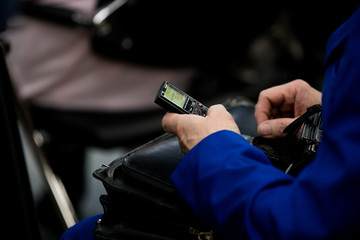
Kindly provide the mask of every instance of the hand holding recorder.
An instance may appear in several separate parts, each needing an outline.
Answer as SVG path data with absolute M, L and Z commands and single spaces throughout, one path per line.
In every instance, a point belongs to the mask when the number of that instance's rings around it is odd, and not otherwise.
M 227 111 L 223 105 L 215 105 L 209 108 L 209 109 L 201 103 L 188 95 L 184 92 L 168 82 L 164 82 L 159 91 L 156 97 L 155 102 L 169 111 L 164 117 L 162 121 L 162 125 L 165 131 L 175 133 L 178 137 L 181 150 L 185 153 L 187 152 L 203 139 L 214 132 L 227 129 L 240 134 L 240 131 L 231 114 Z M 186 114 L 178 114 L 180 113 L 188 113 Z

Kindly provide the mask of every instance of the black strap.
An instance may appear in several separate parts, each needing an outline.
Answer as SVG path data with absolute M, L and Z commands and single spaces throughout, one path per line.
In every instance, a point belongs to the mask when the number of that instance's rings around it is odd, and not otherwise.
M 317 113 L 321 112 L 321 106 L 319 103 L 308 108 L 306 112 L 300 116 L 290 124 L 284 129 L 283 133 L 286 133 L 286 135 L 282 142 L 282 146 L 280 150 L 284 152 L 285 152 L 289 149 L 293 149 L 290 146 L 292 145 L 294 141 L 297 141 L 296 136 L 297 133 L 300 129 L 303 124 L 312 116 Z M 293 167 L 296 166 L 303 166 L 307 163 L 311 161 L 313 157 L 313 154 L 310 155 L 302 153 L 302 154 L 301 158 L 297 159 L 296 162 L 293 158 L 290 162 L 290 165 L 286 171 L 288 174 L 290 170 L 294 171 Z M 280 155 L 281 156 L 288 156 L 285 153 Z M 295 171 L 300 171 L 297 169 L 295 169 Z
M 314 114 L 319 113 L 321 110 L 321 106 L 319 103 L 308 108 L 306 112 L 300 116 L 290 124 L 283 130 L 283 133 L 287 133 L 286 134 L 284 141 L 285 144 L 291 141 L 291 138 L 298 132 L 302 125 L 308 118 Z
M 308 108 L 307 107 L 307 111 L 290 124 L 284 129 L 283 133 L 287 133 L 296 132 L 300 129 L 301 125 L 312 115 L 321 111 L 321 106 L 319 103 Z

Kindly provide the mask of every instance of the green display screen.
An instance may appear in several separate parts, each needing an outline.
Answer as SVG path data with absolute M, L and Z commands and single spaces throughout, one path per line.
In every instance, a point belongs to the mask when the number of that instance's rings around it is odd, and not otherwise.
M 187 97 L 180 93 L 176 90 L 168 86 L 165 92 L 164 97 L 166 98 L 178 106 L 182 108 L 183 108 L 186 101 Z

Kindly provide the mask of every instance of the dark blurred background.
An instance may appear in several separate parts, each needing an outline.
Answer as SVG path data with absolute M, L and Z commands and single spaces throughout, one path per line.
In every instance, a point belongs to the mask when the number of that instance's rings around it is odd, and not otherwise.
M 90 179 L 92 171 L 103 163 L 109 163 L 117 156 L 157 136 L 162 133 L 160 122 L 165 111 L 152 103 L 155 91 L 160 86 L 158 82 L 149 83 L 149 73 L 152 79 L 165 72 L 186 73 L 183 81 L 178 80 L 185 91 L 208 106 L 236 96 L 242 96 L 255 103 L 260 90 L 299 78 L 306 80 L 317 89 L 321 90 L 324 71 L 323 62 L 328 36 L 345 21 L 359 5 L 354 1 L 328 2 L 324 4 L 311 5 L 303 2 L 293 3 L 278 1 L 201 1 L 187 0 L 177 1 L 155 0 L 138 0 L 120 1 L 105 0 L 93 1 L 92 11 L 72 17 L 87 1 L 34 0 L 21 2 L 14 17 L 23 17 L 41 24 L 48 24 L 49 29 L 58 28 L 70 35 L 86 32 L 84 36 L 90 43 L 89 53 L 98 58 L 99 63 L 117 64 L 121 67 L 131 65 L 131 74 L 146 71 L 143 75 L 131 80 L 140 82 L 134 87 L 145 91 L 149 88 L 146 108 L 132 104 L 139 98 L 144 97 L 134 95 L 126 109 L 119 105 L 111 111 L 87 105 L 87 109 L 53 106 L 47 102 L 39 104 L 37 96 L 23 98 L 19 95 L 19 100 L 27 110 L 35 130 L 43 134 L 43 142 L 42 148 L 54 171 L 64 183 L 80 219 L 101 211 L 98 198 L 103 190 L 101 186 L 92 188 L 87 185 L 95 185 Z M 52 200 L 42 196 L 37 200 L 35 195 L 35 203 L 44 239 L 58 239 L 63 230 L 54 212 Z M 106 20 L 94 26 L 91 17 L 96 11 L 113 3 L 118 3 Z M 12 52 L 20 52 L 27 42 L 17 46 L 8 40 L 10 56 Z M 22 30 L 15 25 L 8 29 L 9 34 L 22 31 L 26 37 L 27 26 Z M 46 63 L 29 54 L 26 59 L 31 63 L 39 61 L 39 68 Z M 125 81 L 126 75 L 115 75 L 114 81 Z M 82 205 L 96 202 L 88 210 L 81 209 Z M 61 58 L 61 54 L 56 55 L 56 43 L 52 49 L 54 53 L 53 59 Z M 100 83 L 95 92 L 106 92 Z M 21 92 L 22 84 L 15 84 L 17 92 Z M 98 79 L 101 84 L 107 76 L 105 74 Z M 37 172 L 29 172 L 30 178 L 35 176 Z M 95 165 L 88 167 L 89 158 Z M 51 77 L 61 73 L 46 73 Z M 26 46 L 35 49 L 42 46 Z M 10 63 L 10 71 L 15 70 Z M 96 156 L 104 151 L 105 155 Z M 79 7 L 70 8 L 72 4 Z M 120 151 L 112 151 L 121 147 Z M 84 68 L 85 72 L 92 70 Z M 80 94 L 89 94 L 85 91 Z M 133 111 L 128 110 L 135 107 Z

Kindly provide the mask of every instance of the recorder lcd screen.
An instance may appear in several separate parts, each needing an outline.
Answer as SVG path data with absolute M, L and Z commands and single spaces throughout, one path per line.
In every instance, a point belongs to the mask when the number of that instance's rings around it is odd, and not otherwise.
M 164 97 L 166 98 L 178 106 L 182 108 L 183 108 L 184 105 L 186 101 L 187 97 L 183 95 L 174 89 L 169 86 L 168 86 L 165 92 Z

